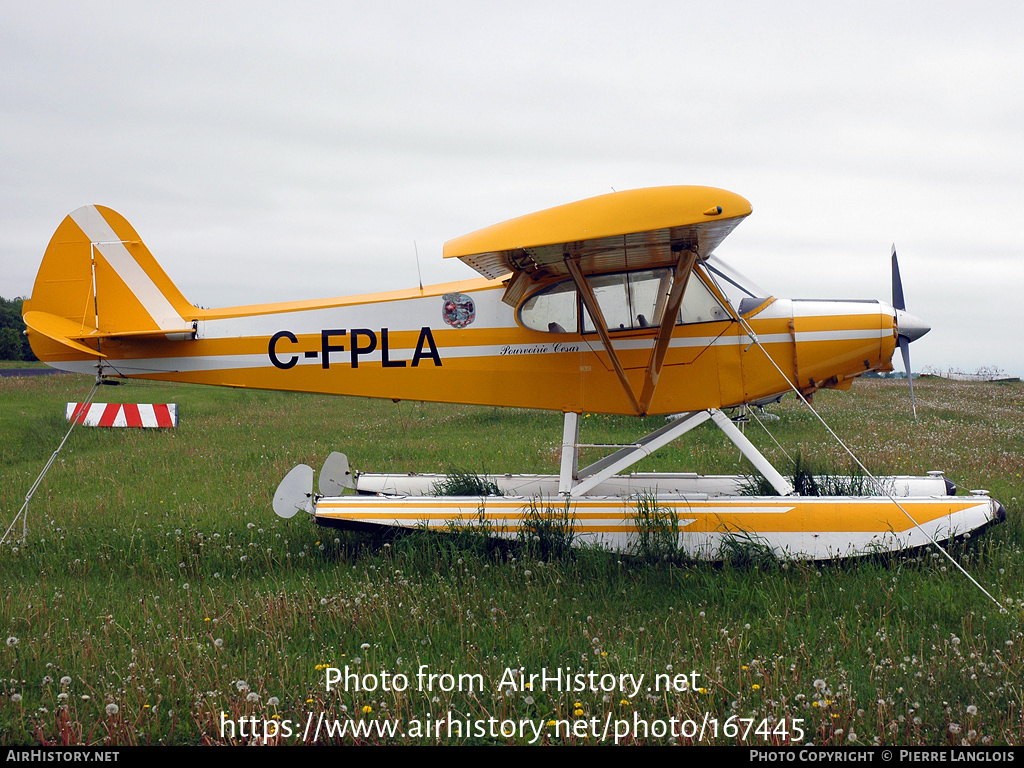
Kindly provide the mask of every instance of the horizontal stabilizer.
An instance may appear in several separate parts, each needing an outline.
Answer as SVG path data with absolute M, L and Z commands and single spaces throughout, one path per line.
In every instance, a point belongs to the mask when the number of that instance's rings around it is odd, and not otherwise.
M 30 311 L 25 313 L 23 318 L 29 329 L 77 352 L 100 358 L 107 357 L 103 354 L 75 340 L 89 337 L 89 333 L 95 331 L 71 320 L 41 311 Z

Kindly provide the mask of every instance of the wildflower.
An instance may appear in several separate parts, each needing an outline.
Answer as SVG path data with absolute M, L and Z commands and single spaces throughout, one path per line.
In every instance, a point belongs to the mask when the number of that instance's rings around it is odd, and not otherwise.
M 270 697 L 267 702 L 268 706 L 278 706 L 280 702 L 279 701 L 278 697 Z
M 105 711 L 107 715 L 112 716 L 116 715 L 119 711 L 119 706 L 115 703 L 111 703 L 106 706 Z
M 6 641 L 7 647 L 12 647 L 16 646 L 20 642 L 18 638 L 13 636 L 9 636 Z
M 214 641 L 214 645 L 219 648 L 223 646 L 224 642 L 222 638 L 216 638 Z
M 373 710 L 371 706 L 367 705 L 365 705 L 362 709 L 363 714 L 368 714 L 372 713 Z
M 259 701 L 259 695 L 255 692 L 249 692 L 245 700 L 250 703 L 255 703 Z
M 971 716 L 977 715 L 978 709 L 976 706 L 972 704 L 966 708 L 966 713 Z
M 824 680 L 819 678 L 819 679 L 814 680 L 813 685 L 814 688 L 819 691 L 823 691 L 827 685 Z
M 759 690 L 761 686 L 760 685 L 755 683 L 752 687 L 753 690 Z
M 22 700 L 22 695 L 18 693 L 13 693 L 10 698 L 13 703 L 20 703 Z

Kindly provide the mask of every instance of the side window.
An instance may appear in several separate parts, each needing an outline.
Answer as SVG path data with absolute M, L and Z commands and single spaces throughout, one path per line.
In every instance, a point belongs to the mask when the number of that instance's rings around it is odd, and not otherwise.
M 685 324 L 728 320 L 730 316 L 695 272 L 689 278 L 680 310 L 680 317 L 679 322 Z
M 570 281 L 563 281 L 530 297 L 520 308 L 520 319 L 525 327 L 535 330 L 556 333 L 576 333 L 578 328 L 577 311 L 577 296 L 574 284 Z
M 630 329 L 632 325 L 627 276 L 624 272 L 610 275 L 601 275 L 588 278 L 590 285 L 603 314 L 609 331 Z M 594 332 L 596 328 L 588 313 L 585 313 L 583 332 Z
M 610 331 L 646 328 L 659 325 L 666 301 L 672 285 L 672 274 L 668 268 L 590 277 L 589 280 Z M 583 327 L 584 333 L 596 331 L 596 327 L 586 312 Z
M 609 332 L 656 327 L 660 325 L 673 281 L 672 270 L 663 268 L 592 276 L 588 280 L 607 323 Z M 519 316 L 523 325 L 534 330 L 555 333 L 576 333 L 582 311 L 582 333 L 595 333 L 596 327 L 587 311 L 581 307 L 574 284 L 571 280 L 564 280 L 531 296 L 521 305 Z M 727 320 L 730 316 L 696 273 L 690 275 L 676 324 L 698 323 Z

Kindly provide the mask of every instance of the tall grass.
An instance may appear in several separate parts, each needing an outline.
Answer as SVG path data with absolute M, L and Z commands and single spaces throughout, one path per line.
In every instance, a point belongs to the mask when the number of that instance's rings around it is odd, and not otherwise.
M 913 422 L 896 382 L 861 382 L 849 393 L 819 393 L 816 405 L 873 471 L 884 474 L 944 469 L 963 488 L 987 488 L 1008 507 L 1009 521 L 957 549 L 959 561 L 1010 610 L 1003 614 L 932 553 L 821 566 L 796 563 L 709 565 L 517 544 L 493 546 L 488 538 L 416 531 L 397 537 L 320 529 L 302 515 L 282 522 L 269 511 L 274 486 L 295 463 L 319 464 L 333 448 L 346 450 L 356 468 L 372 471 L 442 471 L 452 466 L 487 468 L 490 472 L 556 472 L 561 430 L 558 414 L 133 383 L 103 393 L 109 400 L 180 403 L 182 422 L 176 431 L 77 429 L 29 508 L 29 538 L 0 547 L 0 742 L 62 744 L 243 743 L 252 737 L 220 732 L 220 719 L 303 720 L 307 713 L 388 722 L 455 713 L 462 717 L 552 720 L 694 718 L 802 719 L 807 741 L 826 743 L 944 744 L 1021 743 L 1024 735 L 1020 614 L 1024 589 L 1020 498 L 1024 498 L 1024 386 L 917 381 L 921 423 Z M 0 378 L 0 495 L 7 525 L 34 477 L 63 434 L 63 403 L 85 396 L 87 377 Z M 498 688 L 509 669 L 538 673 L 544 668 L 621 675 L 697 673 L 697 691 L 621 693 Z M 643 470 L 743 471 L 737 452 L 713 430 L 703 428 L 644 462 Z M 778 407 L 777 438 L 810 459 L 846 464 L 807 414 L 786 401 Z M 361 675 L 406 674 L 412 682 L 407 691 L 326 690 L 326 668 L 347 666 Z M 586 442 L 625 442 L 659 422 L 591 415 L 582 419 Z M 521 743 L 519 737 L 321 737 L 322 743 Z M 480 674 L 483 690 L 420 690 L 415 677 L 424 665 L 430 673 Z M 781 464 L 769 440 L 748 427 L 748 435 Z M 753 732 L 744 740 L 719 734 L 718 743 L 767 743 Z M 593 743 L 593 737 L 557 738 L 547 731 L 542 741 Z M 667 739 L 633 734 L 629 742 L 664 743 Z

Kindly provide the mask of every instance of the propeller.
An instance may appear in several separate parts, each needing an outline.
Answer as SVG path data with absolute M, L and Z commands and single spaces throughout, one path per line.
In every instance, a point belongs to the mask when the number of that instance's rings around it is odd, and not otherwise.
M 899 269 L 895 244 L 892 248 L 892 305 L 896 312 L 897 338 L 902 355 L 906 374 L 910 389 L 912 408 L 915 420 L 917 420 L 916 405 L 913 389 L 909 344 L 927 333 L 932 328 L 917 317 L 907 312 Z

